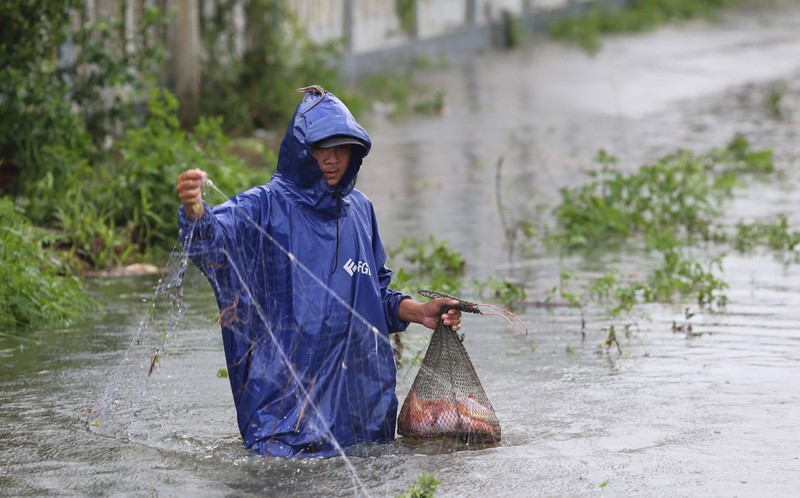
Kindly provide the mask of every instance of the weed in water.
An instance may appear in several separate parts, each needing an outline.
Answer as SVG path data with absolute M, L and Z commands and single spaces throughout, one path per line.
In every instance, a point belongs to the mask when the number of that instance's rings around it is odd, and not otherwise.
M 411 238 L 403 239 L 397 247 L 393 249 L 387 248 L 387 254 L 390 261 L 389 266 L 399 268 L 393 273 L 392 284 L 393 289 L 409 294 L 414 294 L 421 289 L 435 289 L 448 294 L 456 295 L 460 293 L 465 266 L 464 258 L 460 253 L 449 248 L 446 241 L 438 241 L 432 236 L 426 241 L 421 241 Z M 404 353 L 406 349 L 400 334 L 393 334 L 393 349 L 397 363 L 414 365 L 421 361 L 421 356 L 424 346 L 418 349 L 412 358 L 407 358 Z
M 567 18 L 554 23 L 550 28 L 550 35 L 556 39 L 577 44 L 591 54 L 597 53 L 601 46 L 601 37 L 605 35 L 643 32 L 668 23 L 682 21 L 700 17 L 710 18 L 722 8 L 736 4 L 737 0 L 705 0 L 700 2 L 696 0 L 636 0 L 627 2 L 624 8 L 609 8 L 607 3 L 599 2 L 588 12 L 581 15 Z
M 364 76 L 359 83 L 359 87 L 367 100 L 382 103 L 375 106 L 384 106 L 391 117 L 398 118 L 413 113 L 427 115 L 440 115 L 444 107 L 445 92 L 440 89 L 436 89 L 430 86 L 417 83 L 414 77 L 414 69 L 407 71 L 398 71 Z
M 783 118 L 782 105 L 784 94 L 783 88 L 773 87 L 767 93 L 764 99 L 764 108 L 767 115 L 772 118 L 777 119 Z
M 405 493 L 398 495 L 398 498 L 431 498 L 433 497 L 438 486 L 442 482 L 435 478 L 432 474 L 426 474 L 424 473 L 419 476 L 417 480 Z
M 527 297 L 527 294 L 524 286 L 514 283 L 504 279 L 500 279 L 489 276 L 485 282 L 478 281 L 477 279 L 473 281 L 477 294 L 483 298 L 488 298 L 511 310 L 517 309 L 523 305 Z
M 70 272 L 49 249 L 56 239 L 33 226 L 11 201 L 0 197 L 0 299 L 4 303 L 0 310 L 0 329 L 30 328 L 68 325 L 86 311 L 100 308 L 98 304 L 84 294 L 82 281 Z
M 606 306 L 611 317 L 630 316 L 637 304 L 694 300 L 701 309 L 719 309 L 727 304 L 726 290 L 728 285 L 722 278 L 722 248 L 718 246 L 701 259 L 693 256 L 692 247 L 701 242 L 729 243 L 739 250 L 750 250 L 760 245 L 778 251 L 794 253 L 800 242 L 800 233 L 789 231 L 788 216 L 780 215 L 773 222 L 738 223 L 734 235 L 720 222 L 725 202 L 733 196 L 734 189 L 745 175 L 748 180 L 776 173 L 772 150 L 752 150 L 744 137 L 738 134 L 724 147 L 699 155 L 682 149 L 630 173 L 617 170 L 617 158 L 601 150 L 596 157 L 603 169 L 590 175 L 593 180 L 576 188 L 561 189 L 561 201 L 553 210 L 557 228 L 547 235 L 551 245 L 562 254 L 574 253 L 578 249 L 601 247 L 611 249 L 625 245 L 644 243 L 643 248 L 660 256 L 660 263 L 640 277 L 638 272 L 624 276 L 615 267 L 597 278 L 584 282 L 576 282 L 576 276 L 568 270 L 561 270 L 558 286 L 547 291 L 547 303 L 559 298 L 582 309 L 590 302 L 598 302 Z M 608 345 L 618 339 L 609 329 Z
M 606 351 L 608 351 L 612 345 L 616 345 L 618 351 L 621 355 L 622 350 L 618 340 L 616 336 L 616 329 L 614 325 L 612 325 L 607 328 L 602 330 L 607 331 L 607 337 L 602 341 L 601 345 L 605 347 Z
M 393 276 L 393 288 L 406 292 L 412 293 L 424 288 L 434 289 L 449 294 L 460 294 L 465 267 L 465 261 L 462 254 L 450 248 L 446 241 L 438 241 L 431 235 L 426 242 L 411 238 L 403 239 L 396 248 L 387 250 L 389 257 L 393 261 L 392 266 L 400 268 Z
M 673 320 L 672 329 L 673 333 L 684 333 L 687 339 L 704 335 L 702 332 L 696 332 L 693 330 L 693 326 L 691 322 L 691 318 L 695 315 L 689 308 L 685 308 L 685 318 L 683 323 L 679 324 Z
M 790 230 L 788 216 L 784 213 L 778 213 L 773 220 L 756 221 L 751 223 L 738 222 L 733 233 L 731 243 L 736 250 L 742 252 L 749 252 L 760 246 L 765 246 L 774 251 L 781 254 L 796 253 L 800 242 L 800 232 Z

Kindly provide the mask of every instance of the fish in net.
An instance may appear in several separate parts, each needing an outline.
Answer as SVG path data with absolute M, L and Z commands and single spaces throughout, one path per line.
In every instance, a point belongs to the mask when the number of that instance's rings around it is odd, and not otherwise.
M 490 443 L 499 442 L 501 438 L 501 428 L 494 409 L 487 396 L 460 337 L 451 327 L 444 325 L 441 317 L 430 339 L 427 351 L 398 416 L 398 433 L 409 438 L 424 439 L 445 437 L 453 438 L 469 443 Z M 460 305 L 454 306 L 464 312 L 482 314 L 477 304 L 455 298 Z M 439 297 L 453 297 L 436 291 L 424 290 L 420 294 L 431 299 Z M 446 305 L 442 310 L 443 315 L 451 307 Z

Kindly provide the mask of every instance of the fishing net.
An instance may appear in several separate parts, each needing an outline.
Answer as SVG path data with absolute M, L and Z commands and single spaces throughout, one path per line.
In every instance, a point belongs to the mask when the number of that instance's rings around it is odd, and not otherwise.
M 426 354 L 400 411 L 398 419 L 398 433 L 403 436 L 422 439 L 444 437 L 455 438 L 466 442 L 485 443 L 498 442 L 501 437 L 501 427 L 460 337 L 451 327 L 444 325 L 441 317 L 431 337 Z M 482 314 L 477 304 L 461 300 L 456 307 L 463 312 Z M 424 290 L 419 293 L 428 298 L 451 297 L 435 291 Z M 444 306 L 442 314 L 451 308 Z
M 469 443 L 492 443 L 500 440 L 500 425 L 459 337 L 451 328 L 438 322 L 423 363 L 398 418 L 397 399 L 394 394 L 396 373 L 390 336 L 382 313 L 369 316 L 362 303 L 331 299 L 323 310 L 320 297 L 342 295 L 344 290 L 330 286 L 308 268 L 316 261 L 286 248 L 235 205 L 227 212 L 242 228 L 258 234 L 260 248 L 247 241 L 230 250 L 212 253 L 220 258 L 202 274 L 190 257 L 206 253 L 193 244 L 199 226 L 194 225 L 182 232 L 181 243 L 172 254 L 150 300 L 144 299 L 147 311 L 138 327 L 133 326 L 129 347 L 88 415 L 87 424 L 91 432 L 179 452 L 233 454 L 238 460 L 243 442 L 254 453 L 280 457 L 285 447 L 282 442 L 253 432 L 283 424 L 293 436 L 314 435 L 310 455 L 339 456 L 343 478 L 349 478 L 355 494 L 369 494 L 360 474 L 368 459 L 351 460 L 352 456 L 385 454 L 377 443 L 392 441 L 399 421 L 399 435 L 424 439 L 447 435 Z M 294 315 L 306 318 L 349 324 L 350 333 L 344 341 L 313 333 L 321 327 L 301 327 L 292 320 L 273 319 L 267 312 L 280 294 L 260 291 L 267 262 L 279 276 L 293 274 L 297 284 L 292 290 Z M 225 270 L 240 291 L 232 296 L 228 307 L 214 307 L 209 296 Z M 243 404 L 249 399 L 265 399 L 265 391 L 278 393 L 268 413 L 276 416 L 266 423 L 254 418 L 262 413 Z M 328 372 L 304 368 L 312 355 L 338 358 L 344 347 L 356 351 L 347 358 L 330 364 Z M 346 284 L 378 268 L 361 268 L 347 257 L 339 260 Z M 385 414 L 385 438 L 379 439 L 368 433 L 371 412 Z M 229 198 L 208 179 L 203 198 L 213 206 Z M 485 306 L 459 301 L 461 312 L 491 315 Z M 378 405 L 366 391 L 369 379 L 381 378 L 381 383 L 372 382 L 384 405 Z M 223 355 L 217 338 L 213 342 L 203 336 L 220 334 L 223 350 L 229 342 L 240 347 Z M 342 423 L 334 424 L 330 414 L 338 414 Z M 444 295 L 423 292 L 423 297 L 436 298 Z M 180 326 L 189 318 L 191 327 Z M 231 410 L 230 394 L 237 411 Z M 303 458 L 303 448 L 294 455 Z
M 379 293 L 352 302 L 345 298 L 358 283 L 383 272 L 381 265 L 366 264 L 341 242 L 338 260 L 333 247 L 326 259 L 310 254 L 304 246 L 290 252 L 285 240 L 275 237 L 208 179 L 203 195 L 210 207 L 223 203 L 225 218 L 243 235 L 222 248 L 203 246 L 199 223 L 191 224 L 181 232 L 181 246 L 173 254 L 172 271 L 165 272 L 146 314 L 115 374 L 89 414 L 88 425 L 92 431 L 108 435 L 140 436 L 155 425 L 163 406 L 165 375 L 177 379 L 187 368 L 215 383 L 226 382 L 230 385 L 237 416 L 230 428 L 239 427 L 244 445 L 255 453 L 273 456 L 339 456 L 369 449 L 370 444 L 392 441 L 396 433 L 397 399 L 394 394 L 397 375 L 389 327 Z M 214 364 L 196 370 L 195 362 L 182 360 L 193 355 L 168 355 L 167 349 L 187 308 L 184 298 L 185 278 L 195 281 L 201 276 L 212 288 L 188 289 L 187 296 L 214 291 L 220 314 L 212 319 L 205 309 L 195 316 L 206 318 L 206 327 L 221 334 L 224 359 L 217 349 Z M 188 420 L 186 432 L 197 433 Z M 335 263 L 337 273 L 328 278 Z M 328 332 L 336 327 L 337 338 Z

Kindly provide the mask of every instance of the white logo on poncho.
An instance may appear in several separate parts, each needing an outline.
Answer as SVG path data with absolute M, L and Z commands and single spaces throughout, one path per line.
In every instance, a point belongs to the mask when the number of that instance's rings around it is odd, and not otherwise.
M 347 259 L 349 260 L 342 266 L 348 273 L 351 277 L 356 273 L 359 273 L 367 275 L 371 275 L 371 271 L 368 263 L 361 261 L 355 262 L 351 259 Z

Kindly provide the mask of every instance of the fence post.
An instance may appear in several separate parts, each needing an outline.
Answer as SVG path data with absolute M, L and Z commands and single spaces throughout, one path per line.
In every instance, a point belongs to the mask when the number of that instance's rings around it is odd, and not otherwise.
M 466 20 L 468 27 L 472 28 L 477 25 L 477 0 L 466 0 Z
M 184 123 L 190 121 L 197 117 L 200 88 L 200 51 L 199 14 L 197 2 L 193 0 L 168 0 L 168 8 L 176 5 L 176 18 L 172 21 L 167 33 L 168 46 L 172 59 L 172 63 L 167 65 L 168 81 L 180 103 L 179 116 Z
M 342 33 L 344 44 L 345 54 L 348 55 L 352 54 L 354 49 L 354 18 L 355 0 L 344 0 L 343 5 L 343 15 L 342 20 L 343 24 L 342 29 Z
M 415 41 L 419 40 L 420 25 L 419 4 L 418 2 L 413 2 L 413 17 L 414 21 L 412 25 L 412 29 L 411 38 Z
M 535 21 L 533 13 L 533 9 L 531 4 L 533 0 L 523 0 L 522 9 L 522 19 L 525 32 L 524 35 L 527 36 L 531 36 L 535 31 Z

